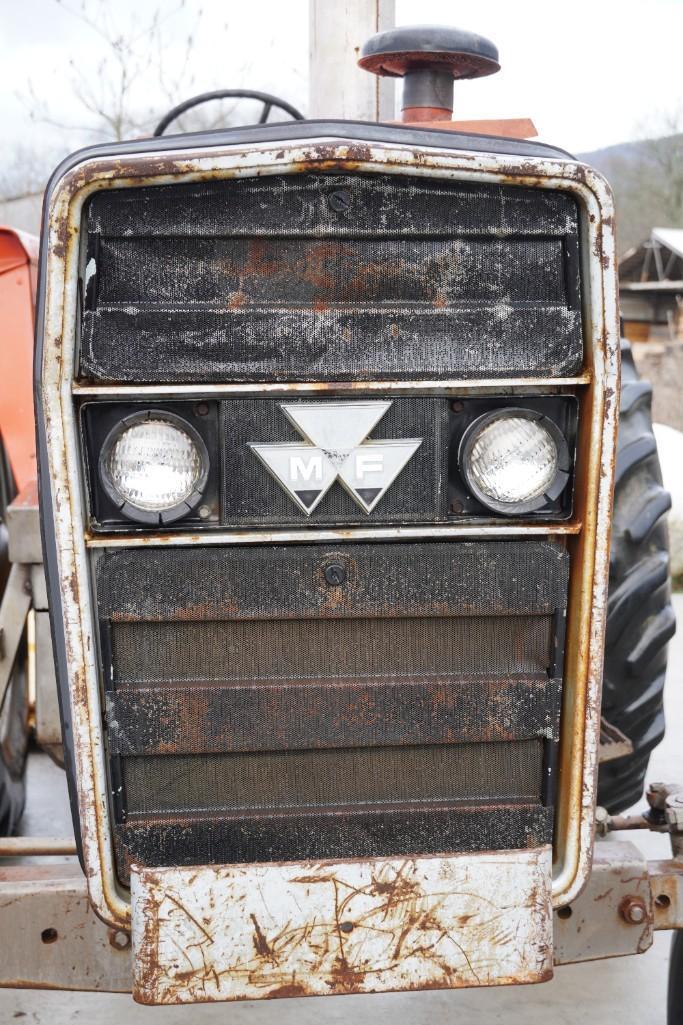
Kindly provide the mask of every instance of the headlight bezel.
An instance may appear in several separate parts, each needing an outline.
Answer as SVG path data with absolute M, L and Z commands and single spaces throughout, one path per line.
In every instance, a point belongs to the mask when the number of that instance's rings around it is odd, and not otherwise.
M 203 430 L 199 430 L 190 420 L 191 408 L 182 408 L 183 415 L 162 405 L 122 409 L 110 408 L 107 415 L 99 423 L 97 451 L 91 451 L 91 459 L 94 465 L 99 512 L 98 520 L 102 523 L 137 524 L 142 527 L 163 527 L 182 521 L 216 519 L 216 497 L 213 493 L 209 438 L 205 437 L 207 425 L 202 424 Z M 123 497 L 110 477 L 107 466 L 113 447 L 126 429 L 149 420 L 161 420 L 184 432 L 196 447 L 201 465 L 201 472 L 189 496 L 173 506 L 162 510 L 148 510 L 135 505 Z M 209 517 L 197 513 L 201 505 L 202 511 L 209 510 Z
M 559 521 L 570 519 L 573 511 L 574 470 L 578 415 L 578 403 L 576 395 L 547 395 L 493 396 L 486 398 L 466 397 L 451 404 L 449 487 L 449 515 L 451 519 L 482 520 L 503 520 L 518 519 Z M 556 473 L 551 483 L 542 494 L 526 501 L 511 503 L 500 502 L 480 490 L 468 473 L 467 458 L 482 429 L 498 418 L 520 418 L 538 421 L 548 431 L 556 445 L 558 458 Z
M 171 523 L 190 514 L 201 502 L 208 478 L 210 463 L 207 449 L 199 433 L 185 420 L 176 414 L 153 408 L 149 408 L 125 417 L 109 431 L 102 446 L 98 461 L 98 470 L 100 481 L 109 498 L 118 508 L 120 513 L 127 518 L 145 524 L 162 524 Z M 189 495 L 177 503 L 164 509 L 146 509 L 131 502 L 124 497 L 112 480 L 107 465 L 113 449 L 117 442 L 126 431 L 135 426 L 154 420 L 167 423 L 188 436 L 196 448 L 201 466 L 200 473 Z

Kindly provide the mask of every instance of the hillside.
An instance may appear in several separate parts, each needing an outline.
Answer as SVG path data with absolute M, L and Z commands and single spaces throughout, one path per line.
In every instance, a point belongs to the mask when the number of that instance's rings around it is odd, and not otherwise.
M 617 210 L 618 246 L 620 255 L 649 236 L 651 229 L 655 226 L 683 228 L 683 133 L 658 138 L 619 144 L 576 155 L 582 160 L 599 170 L 610 182 L 614 191 Z

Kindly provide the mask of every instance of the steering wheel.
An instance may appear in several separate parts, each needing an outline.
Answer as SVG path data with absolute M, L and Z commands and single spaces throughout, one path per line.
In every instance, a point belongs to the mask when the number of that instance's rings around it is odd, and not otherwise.
M 157 137 L 163 135 L 168 125 L 188 110 L 203 103 L 214 100 L 226 98 L 245 99 L 255 99 L 262 103 L 263 107 L 258 124 L 265 124 L 273 107 L 279 109 L 290 115 L 293 120 L 304 120 L 304 115 L 289 103 L 271 94 L 258 91 L 239 89 L 225 89 L 200 94 L 185 101 L 173 108 L 163 117 L 154 130 L 153 135 Z

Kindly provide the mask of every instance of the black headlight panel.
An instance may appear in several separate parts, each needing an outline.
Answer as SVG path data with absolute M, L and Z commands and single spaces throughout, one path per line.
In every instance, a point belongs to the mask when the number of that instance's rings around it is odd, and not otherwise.
M 96 532 L 142 529 L 246 528 L 374 523 L 378 525 L 448 523 L 454 520 L 567 519 L 571 515 L 577 403 L 575 396 L 454 398 L 446 396 L 387 396 L 366 400 L 388 408 L 366 439 L 347 453 L 382 452 L 381 446 L 418 439 L 419 445 L 377 504 L 369 512 L 352 500 L 340 479 L 330 482 L 324 497 L 308 517 L 253 452 L 257 443 L 293 452 L 295 460 L 315 458 L 316 449 L 289 420 L 282 407 L 296 412 L 300 400 L 228 398 L 154 403 L 88 402 L 81 409 L 90 506 L 90 526 Z M 321 410 L 338 406 L 339 399 L 329 398 L 315 404 Z

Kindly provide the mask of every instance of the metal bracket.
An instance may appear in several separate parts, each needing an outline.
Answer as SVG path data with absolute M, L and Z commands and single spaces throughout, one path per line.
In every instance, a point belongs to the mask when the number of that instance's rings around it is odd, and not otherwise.
M 0 657 L 0 707 L 2 707 L 10 680 L 17 653 L 23 634 L 29 609 L 31 605 L 31 592 L 30 569 L 26 565 L 12 564 L 0 606 L 0 630 L 3 641 Z
M 79 866 L 71 864 L 13 865 L 0 869 L 0 935 L 12 938 L 12 942 L 4 943 L 0 977 L 0 987 L 9 987 L 119 992 L 130 991 L 132 981 L 130 935 L 120 930 L 108 929 L 96 916 L 89 903 L 85 879 Z

